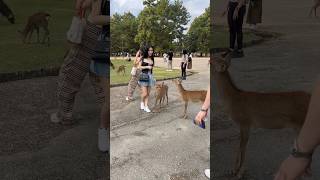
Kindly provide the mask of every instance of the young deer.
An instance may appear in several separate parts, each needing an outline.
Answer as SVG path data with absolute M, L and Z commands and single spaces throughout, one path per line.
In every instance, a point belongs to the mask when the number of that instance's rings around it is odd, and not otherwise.
M 27 36 L 28 38 L 28 43 L 30 43 L 33 32 L 35 29 L 37 32 L 37 40 L 38 44 L 40 42 L 39 37 L 39 31 L 41 27 L 45 32 L 44 33 L 44 34 L 42 42 L 44 44 L 47 39 L 48 47 L 50 44 L 50 39 L 49 34 L 48 23 L 50 15 L 48 13 L 42 12 L 38 12 L 40 13 L 36 13 L 29 17 L 26 25 L 23 31 L 17 31 L 20 32 L 22 34 L 23 42 L 23 43 L 27 43 L 26 40 Z
M 205 90 L 192 91 L 186 90 L 183 87 L 181 83 L 182 81 L 180 78 L 179 80 L 175 79 L 176 80 L 172 80 L 175 84 L 181 96 L 181 97 L 185 104 L 184 112 L 182 116 L 183 118 L 187 118 L 187 111 L 188 103 L 189 101 L 196 102 L 204 102 L 206 95 L 207 91 Z
M 168 86 L 163 82 L 160 84 L 156 84 L 155 88 L 156 90 L 156 97 L 155 108 L 157 105 L 159 100 L 160 108 L 161 108 L 162 102 L 164 102 L 166 98 L 167 100 L 167 106 L 168 104 Z
M 221 96 L 224 106 L 228 114 L 232 119 L 233 121 L 237 123 L 240 129 L 240 145 L 233 174 L 237 176 L 239 179 L 242 178 L 244 170 L 243 165 L 245 158 L 246 147 L 248 142 L 250 129 L 253 128 L 279 129 L 284 128 L 293 128 L 299 131 L 304 122 L 307 111 L 310 98 L 310 94 L 301 91 L 291 92 L 268 93 L 250 92 L 243 91 L 237 88 L 233 82 L 229 74 L 228 69 L 231 58 L 229 52 L 226 56 L 214 57 L 212 64 L 214 69 L 213 74 L 219 96 Z

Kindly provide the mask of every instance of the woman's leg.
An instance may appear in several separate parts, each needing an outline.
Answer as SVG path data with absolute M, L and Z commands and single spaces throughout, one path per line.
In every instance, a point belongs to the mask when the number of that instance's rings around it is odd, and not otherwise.
M 146 89 L 146 96 L 144 101 L 145 107 L 148 107 L 148 103 L 150 91 L 151 87 L 149 86 L 147 86 Z
M 235 21 L 233 20 L 233 16 L 235 8 L 237 4 L 235 3 L 229 3 L 228 16 L 229 35 L 229 45 L 230 49 L 234 49 L 235 45 L 236 37 L 236 30 Z
M 181 78 L 185 77 L 184 76 L 183 66 L 184 66 L 182 62 L 181 65 Z
M 148 90 L 146 86 L 141 86 L 141 102 L 142 102 L 144 106 L 146 106 L 145 101 L 145 100 L 147 96 Z
M 238 49 L 241 50 L 242 50 L 243 46 L 243 20 L 245 15 L 246 9 L 245 5 L 244 7 L 243 5 L 239 10 L 238 20 L 237 18 L 236 23 L 236 27 L 237 37 L 237 41 Z

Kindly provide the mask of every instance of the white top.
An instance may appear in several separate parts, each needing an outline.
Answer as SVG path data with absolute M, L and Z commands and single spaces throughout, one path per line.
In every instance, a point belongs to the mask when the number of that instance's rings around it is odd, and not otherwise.
M 181 60 L 181 62 L 187 63 L 188 61 L 187 62 L 188 58 L 188 55 L 187 54 L 183 54 Z

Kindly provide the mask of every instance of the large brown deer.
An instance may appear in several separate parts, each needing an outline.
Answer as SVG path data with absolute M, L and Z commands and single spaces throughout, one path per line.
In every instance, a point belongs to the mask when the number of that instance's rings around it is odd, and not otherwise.
M 29 17 L 26 25 L 24 29 L 25 30 L 19 31 L 22 35 L 23 43 L 30 43 L 33 32 L 35 29 L 37 32 L 37 40 L 38 44 L 40 42 L 39 35 L 40 28 L 44 29 L 44 33 L 42 41 L 43 44 L 47 41 L 49 47 L 50 43 L 50 39 L 49 35 L 50 33 L 48 27 L 48 25 L 50 14 L 43 12 L 38 12 Z M 28 41 L 26 40 L 28 37 Z
M 243 164 L 245 160 L 246 147 L 249 139 L 250 128 L 259 128 L 274 129 L 291 128 L 296 129 L 299 131 L 303 124 L 305 119 L 310 98 L 310 94 L 301 91 L 289 92 L 267 93 L 253 92 L 249 92 L 238 89 L 232 80 L 228 71 L 228 67 L 230 66 L 231 56 L 229 52 L 213 58 L 212 62 L 213 68 L 213 75 L 217 88 L 218 94 L 222 99 L 225 110 L 231 118 L 240 128 L 240 146 L 237 155 L 235 167 L 232 173 L 240 179 L 243 175 L 244 171 Z
M 182 101 L 185 103 L 184 112 L 182 116 L 183 118 L 187 118 L 187 109 L 189 101 L 194 102 L 204 102 L 207 92 L 206 90 L 197 90 L 195 91 L 185 90 L 183 86 L 182 85 L 182 80 L 180 79 L 175 79 L 173 80 L 172 80 L 176 86 L 181 96 Z

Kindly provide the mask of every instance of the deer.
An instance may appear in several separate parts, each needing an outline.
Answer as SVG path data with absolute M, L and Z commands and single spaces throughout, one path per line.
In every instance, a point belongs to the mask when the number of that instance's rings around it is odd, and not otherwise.
M 237 88 L 229 74 L 228 69 L 230 65 L 231 57 L 231 52 L 226 52 L 217 57 L 214 57 L 211 62 L 213 67 L 213 77 L 217 88 L 218 96 L 221 97 L 224 108 L 229 116 L 238 126 L 240 130 L 240 143 L 236 159 L 235 168 L 230 173 L 240 179 L 243 177 L 245 156 L 247 144 L 249 139 L 250 130 L 254 128 L 275 129 L 291 128 L 299 132 L 304 122 L 306 115 L 311 95 L 308 93 L 303 91 L 285 92 L 276 92 L 268 93 L 244 91 Z
M 309 17 L 311 17 L 312 13 L 313 12 L 314 12 L 314 16 L 317 17 L 316 9 L 317 11 L 317 9 L 320 5 L 320 0 L 314 0 L 314 3 L 312 7 L 311 8 L 310 12 L 309 13 Z
M 184 89 L 184 88 L 182 85 L 182 80 L 180 79 L 173 79 L 172 81 L 176 86 L 181 96 L 181 100 L 185 103 L 183 115 L 181 117 L 185 119 L 187 118 L 187 109 L 189 101 L 194 102 L 202 102 L 202 104 L 205 100 L 205 99 L 207 92 L 206 90 L 196 90 L 192 91 Z
M 126 66 L 124 65 L 120 65 L 117 70 L 117 74 L 120 74 L 122 71 L 123 75 L 124 76 L 126 72 L 125 71 Z
M 50 33 L 48 28 L 48 24 L 50 16 L 50 14 L 43 12 L 38 12 L 29 17 L 27 23 L 25 27 L 22 31 L 17 31 L 22 34 L 22 39 L 24 44 L 25 43 L 30 43 L 33 32 L 35 29 L 37 32 L 37 40 L 38 44 L 40 42 L 39 37 L 39 33 L 41 27 L 44 31 L 44 34 L 43 39 L 41 43 L 44 44 L 46 40 L 48 44 L 49 47 L 50 45 L 50 39 L 49 35 Z M 28 42 L 26 40 L 28 36 Z
M 168 104 L 168 86 L 163 82 L 160 84 L 156 84 L 155 88 L 156 90 L 156 97 L 155 108 L 157 105 L 159 100 L 160 108 L 161 108 L 162 102 L 164 102 L 166 98 L 167 100 L 167 106 Z
M 0 14 L 1 14 L 6 17 L 11 24 L 15 24 L 15 17 L 12 11 L 5 2 L 2 1 L 4 0 L 0 0 Z

